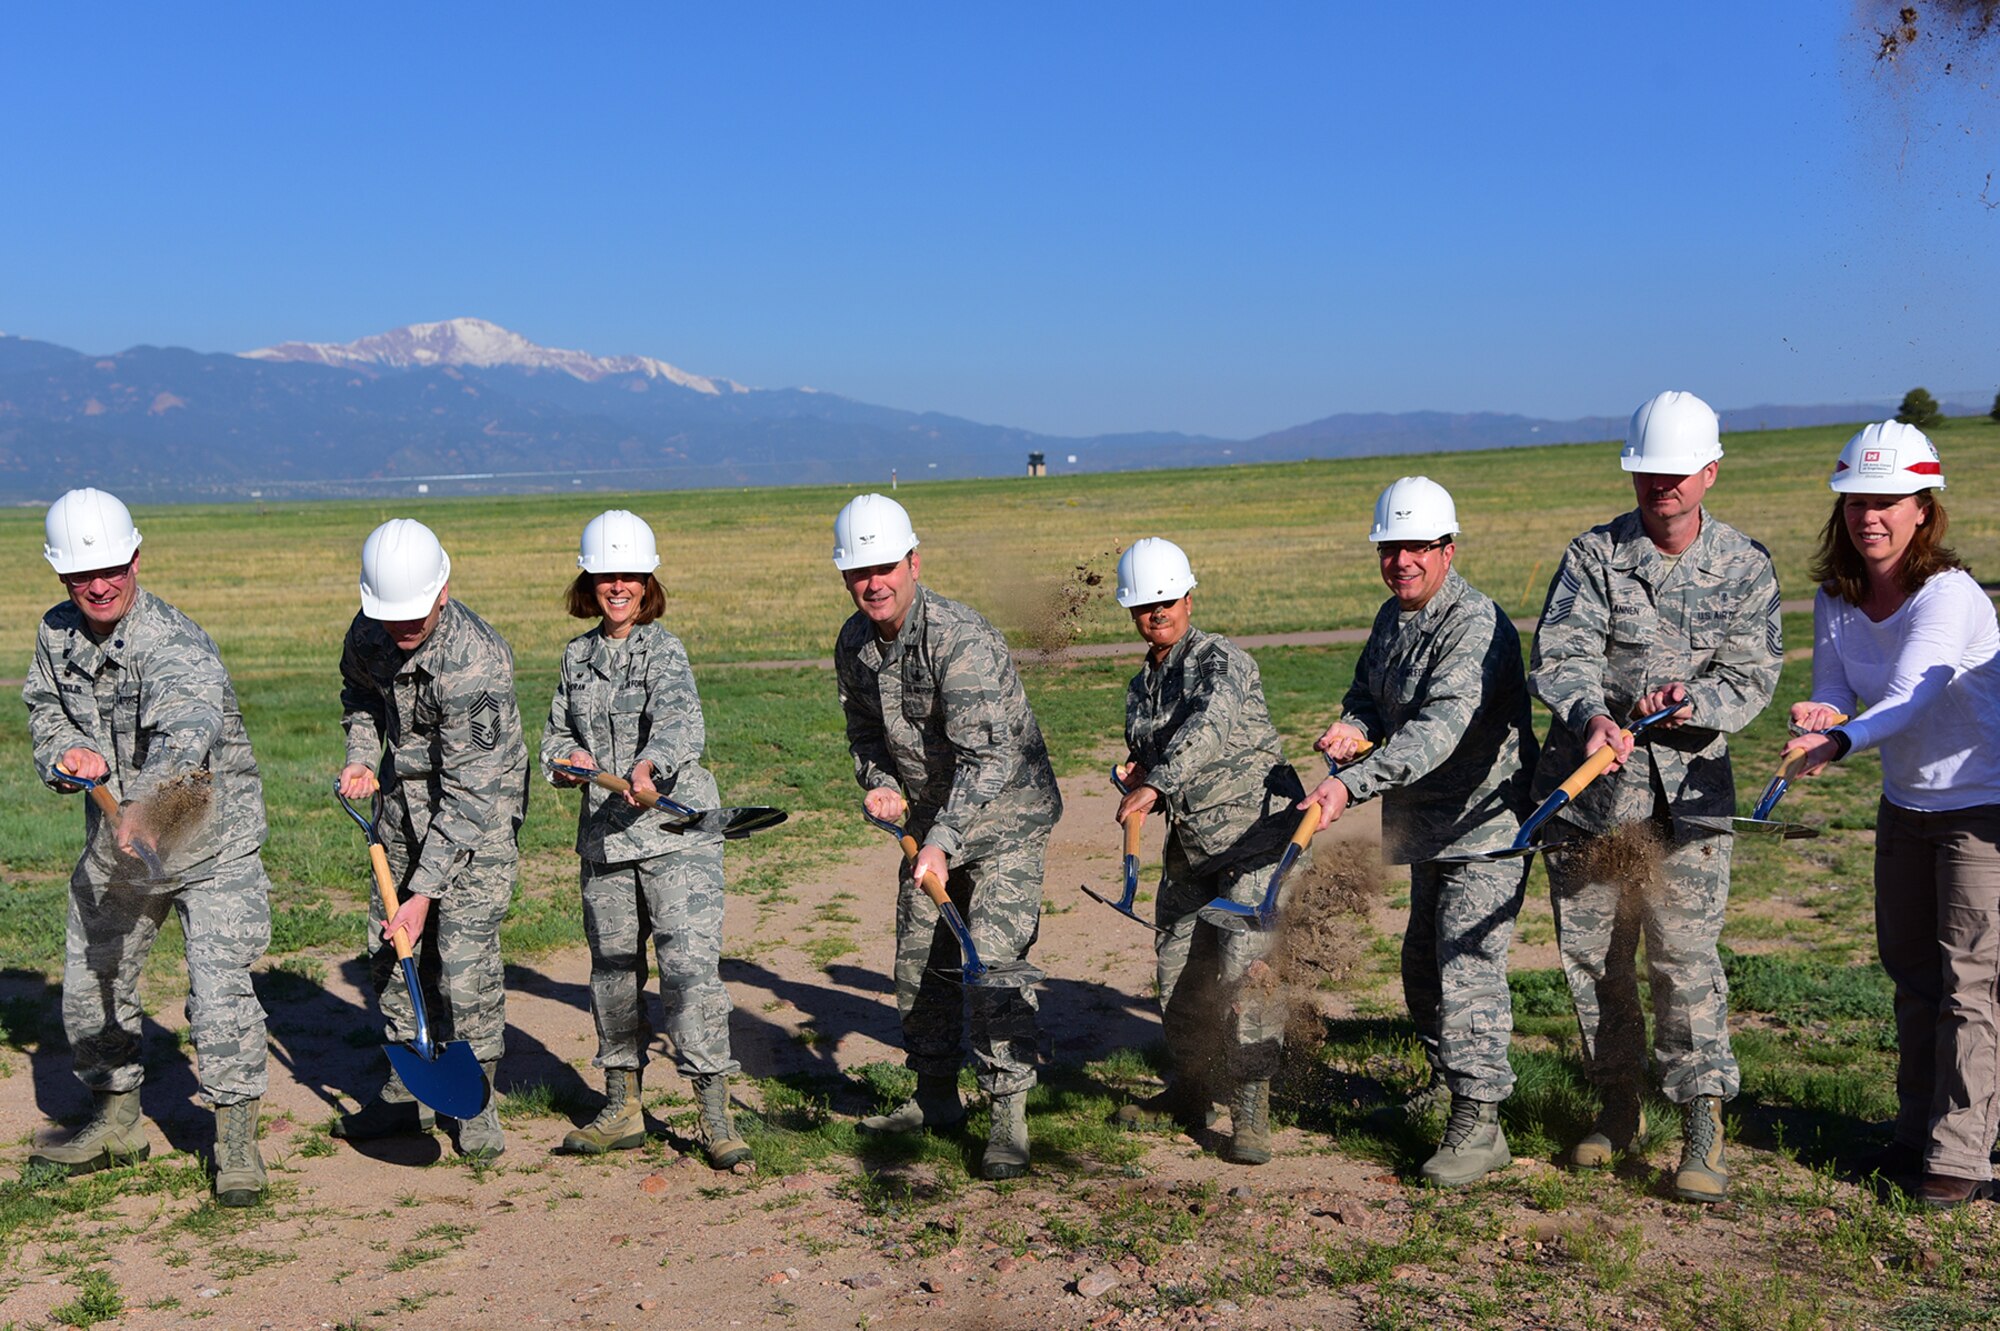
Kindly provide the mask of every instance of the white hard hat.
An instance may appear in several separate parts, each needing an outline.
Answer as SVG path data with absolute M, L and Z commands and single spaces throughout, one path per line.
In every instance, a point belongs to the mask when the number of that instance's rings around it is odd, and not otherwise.
M 1829 485 L 1836 493 L 1911 494 L 1925 490 L 1945 488 L 1940 457 L 1931 441 L 1916 426 L 1894 421 L 1865 426 L 1846 443 L 1836 463 Z
M 433 532 L 426 525 L 412 519 L 393 519 L 377 527 L 364 542 L 361 559 L 360 595 L 363 615 L 378 621 L 408 621 L 427 618 L 450 575 L 450 561 Z
M 897 501 L 872 492 L 856 497 L 841 510 L 834 522 L 834 564 L 842 571 L 896 563 L 919 545 L 907 512 Z
M 1185 553 L 1173 542 L 1160 538 L 1140 538 L 1121 555 L 1117 568 L 1117 599 L 1121 607 L 1129 609 L 1161 602 L 1177 601 L 1198 585 Z
M 128 563 L 139 547 L 142 539 L 125 504 L 111 494 L 89 487 L 67 492 L 50 506 L 45 519 L 45 557 L 58 574 L 70 574 L 118 567 Z
M 1425 476 L 1400 478 L 1383 490 L 1375 505 L 1373 526 L 1368 539 L 1373 543 L 1416 541 L 1433 541 L 1459 532 L 1454 500 L 1443 487 Z
M 592 519 L 582 531 L 578 566 L 589 574 L 632 573 L 650 574 L 659 567 L 660 560 L 653 531 L 645 521 L 629 511 L 609 510 Z
M 1631 419 L 1620 461 L 1624 471 L 1678 476 L 1688 475 L 1725 456 L 1720 441 L 1719 417 L 1709 405 L 1691 393 L 1669 390 L 1653 397 L 1637 409 Z

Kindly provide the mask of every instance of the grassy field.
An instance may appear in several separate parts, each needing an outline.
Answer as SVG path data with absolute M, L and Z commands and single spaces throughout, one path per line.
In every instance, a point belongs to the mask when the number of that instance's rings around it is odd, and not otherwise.
M 659 531 L 670 598 L 666 623 L 688 642 L 704 697 L 712 760 L 730 802 L 772 802 L 796 811 L 793 828 L 732 852 L 731 890 L 776 897 L 796 875 L 863 841 L 830 674 L 814 668 L 744 669 L 743 661 L 824 657 L 849 604 L 828 559 L 832 515 L 852 491 L 799 490 L 145 509 L 143 580 L 214 634 L 233 673 L 264 774 L 274 830 L 267 858 L 277 885 L 274 951 L 309 976 L 316 956 L 348 956 L 360 944 L 366 869 L 358 838 L 327 792 L 341 755 L 336 670 L 340 638 L 354 610 L 359 541 L 386 516 L 420 516 L 437 529 L 454 560 L 453 592 L 499 626 L 514 645 L 524 720 L 537 736 L 561 643 L 581 626 L 559 611 L 582 522 L 613 504 L 641 511 Z M 1567 539 L 1631 505 L 1614 446 L 1598 445 L 1181 472 L 924 484 L 900 491 L 924 539 L 926 582 L 987 609 L 1017 641 L 1027 642 L 1083 566 L 1108 575 L 1118 547 L 1141 535 L 1169 535 L 1189 550 L 1199 576 L 1196 622 L 1233 634 L 1366 626 L 1383 595 L 1365 536 L 1375 493 L 1398 474 L 1423 471 L 1454 491 L 1464 530 L 1458 568 L 1517 615 L 1533 615 Z M 1887 989 L 1873 965 L 1869 830 L 1880 779 L 1863 759 L 1795 792 L 1786 812 L 1831 829 L 1811 844 L 1740 843 L 1727 941 L 1746 1088 L 1732 1124 L 1738 1136 L 1818 1173 L 1760 1184 L 1773 1215 L 1800 1213 L 1836 1159 L 1893 1108 Z M 76 851 L 77 809 L 42 789 L 29 763 L 23 711 L 0 707 L 0 968 L 58 969 L 66 871 Z M 1289 1095 L 1285 1112 L 1401 1169 L 1422 1157 L 1423 1134 L 1380 1131 L 1342 1089 L 1404 1090 L 1417 1071 L 1393 986 L 1394 942 L 1380 943 L 1359 1016 L 1330 1030 L 1321 1069 Z M 1804 563 L 1832 502 L 1824 481 L 1846 427 L 1733 436 L 1711 510 L 1771 547 L 1789 597 L 1808 597 Z M 1663 1283 L 1653 1304 L 1682 1310 L 1667 1325 L 1842 1325 L 1857 1294 L 1914 1310 L 1902 1326 L 1995 1324 L 1928 1316 L 1977 1286 L 1961 1266 L 1940 1274 L 1878 1265 L 1870 1275 L 1790 1297 L 1800 1320 L 1767 1294 L 1720 1281 L 1700 1301 Z M 1507 1111 L 1516 1154 L 1552 1153 L 1589 1117 L 1562 980 L 1550 969 L 1515 973 L 1522 1089 Z M 1129 663 L 1079 659 L 1028 669 L 1028 689 L 1065 775 L 1098 766 L 1116 751 Z M 511 954 L 581 942 L 569 847 L 574 809 L 537 782 L 524 839 L 528 872 L 504 941 Z M 1956 545 L 1978 573 L 1992 573 L 2000 552 L 2000 425 L 1968 419 L 1941 431 Z M 1334 710 L 1352 669 L 1354 649 L 1286 647 L 1258 651 L 1273 714 L 1297 759 Z M 61 592 L 40 556 L 41 512 L 0 512 L 0 664 L 0 674 L 25 670 L 36 618 Z M 1128 1163 L 1130 1146 L 1096 1129 L 1111 1103 L 1099 1091 L 1144 1074 L 1133 1066 L 1059 1070 L 1037 1100 L 1038 1136 L 1112 1169 Z M 1342 1255 L 1315 1279 L 1395 1284 L 1409 1262 L 1449 1263 L 1482 1232 L 1475 1200 L 1427 1202 L 1426 1240 L 1363 1262 Z M 826 1091 L 770 1086 L 757 1146 L 769 1166 L 855 1153 L 847 1122 L 784 1109 Z M 1504 1204 L 1616 1207 L 1629 1179 L 1500 1184 Z M 1783 708 L 1773 706 L 1737 743 L 1740 794 L 1753 799 L 1783 740 Z M 1579 1246 L 1568 1276 L 1632 1293 L 1636 1255 L 1603 1236 Z M 1905 1211 L 1863 1215 L 1875 1250 L 1916 1252 L 1934 1242 Z M 1131 629 L 1100 586 L 1076 621 L 1082 641 L 1125 640 Z M 17 1050 L 32 1041 L 38 1015 L 0 1010 L 0 1034 Z M 1779 702 L 1805 696 L 1810 664 L 1788 662 Z M 1523 916 L 1522 942 L 1548 941 L 1545 903 Z M 0 1216 L 42 1194 L 31 1179 L 0 1199 Z M 1789 615 L 1787 644 L 1809 646 L 1809 617 Z M 1109 1242 L 1072 1217 L 1063 1243 Z M 1991 1227 L 1961 1242 L 1998 1257 Z M 1538 864 L 1529 899 L 1546 900 Z

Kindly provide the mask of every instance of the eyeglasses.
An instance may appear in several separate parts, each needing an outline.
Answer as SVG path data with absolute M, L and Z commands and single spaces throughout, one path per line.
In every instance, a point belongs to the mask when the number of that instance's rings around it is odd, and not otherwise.
M 1378 557 L 1385 559 L 1404 554 L 1420 554 L 1444 548 L 1452 544 L 1451 538 L 1445 537 L 1426 542 L 1384 542 L 1377 545 Z
M 128 579 L 132 572 L 132 563 L 129 561 L 123 565 L 107 568 L 64 573 L 58 575 L 66 587 L 74 588 L 83 587 L 100 580 L 109 583 L 118 583 Z

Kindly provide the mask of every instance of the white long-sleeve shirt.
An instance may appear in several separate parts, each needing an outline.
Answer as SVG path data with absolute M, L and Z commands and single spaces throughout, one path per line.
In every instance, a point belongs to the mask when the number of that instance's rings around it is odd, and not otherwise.
M 1880 749 L 1886 798 L 1896 806 L 1921 812 L 1941 812 L 2000 803 L 2000 628 L 1993 603 L 1968 572 L 1951 569 L 1933 576 L 1893 614 L 1877 624 L 1851 603 L 1819 591 L 1814 610 L 1813 699 L 1852 716 L 1842 727 L 1856 749 Z M 1854 715 L 1862 699 L 1868 700 L 1867 711 Z

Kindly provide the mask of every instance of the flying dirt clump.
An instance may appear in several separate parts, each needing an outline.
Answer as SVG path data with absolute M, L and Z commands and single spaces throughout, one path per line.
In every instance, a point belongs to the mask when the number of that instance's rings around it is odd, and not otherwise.
M 1888 5 L 1872 0 L 1862 6 L 1865 21 L 1878 38 L 1875 61 L 1894 63 L 1924 51 L 1945 59 L 1941 72 L 1950 73 L 1953 63 L 1995 34 L 2000 21 L 2000 0 L 1914 0 Z
M 1114 560 L 1121 551 L 1115 547 L 1077 563 L 1064 575 L 1036 589 L 1024 612 L 1026 637 L 1030 645 L 1050 657 L 1059 657 L 1068 651 L 1083 627 L 1086 616 L 1093 603 L 1106 594 L 1106 585 L 1111 576 L 1101 568 L 1107 561 Z
M 1370 912 L 1385 892 L 1379 844 L 1356 842 L 1337 843 L 1324 848 L 1291 886 L 1291 895 L 1281 914 L 1270 952 L 1245 977 L 1244 990 L 1284 1005 L 1287 1056 L 1316 1050 L 1325 1037 L 1315 996 L 1350 980 L 1373 938 Z
M 156 832 L 161 850 L 171 850 L 183 843 L 205 824 L 213 808 L 213 778 L 208 770 L 193 770 L 176 776 L 163 783 L 142 804 L 144 823 Z
M 1591 882 L 1618 885 L 1621 889 L 1621 911 L 1640 898 L 1657 897 L 1665 885 L 1663 862 L 1668 849 L 1654 823 L 1642 820 L 1624 824 L 1605 835 L 1574 843 L 1575 849 L 1566 851 L 1572 865 Z

